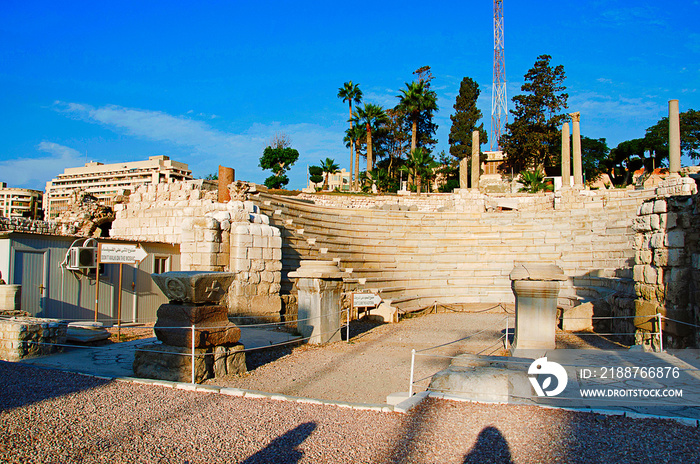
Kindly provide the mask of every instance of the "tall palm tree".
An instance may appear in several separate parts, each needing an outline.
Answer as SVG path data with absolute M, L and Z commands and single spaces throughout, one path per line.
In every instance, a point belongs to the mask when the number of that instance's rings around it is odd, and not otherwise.
M 366 134 L 367 154 L 367 172 L 369 173 L 373 169 L 372 146 L 372 127 L 387 121 L 386 115 L 382 107 L 378 105 L 365 103 L 364 108 L 356 107 L 356 121 L 365 125 L 367 136 Z
M 320 164 L 321 169 L 324 174 L 324 182 L 322 190 L 326 190 L 328 187 L 328 178 L 330 174 L 334 174 L 339 171 L 339 167 L 333 159 L 327 158 L 325 160 L 321 160 L 321 166 Z
M 429 88 L 425 81 L 421 80 L 417 82 L 406 83 L 407 89 L 401 89 L 400 101 L 398 107 L 407 114 L 412 123 L 411 154 L 416 149 L 417 143 L 417 126 L 420 116 L 423 111 L 437 111 L 437 94 Z
M 362 97 L 362 92 L 359 88 L 359 84 L 355 84 L 351 81 L 344 83 L 343 87 L 339 88 L 337 97 L 342 99 L 343 102 L 348 102 L 349 108 L 349 116 L 350 128 L 353 129 L 353 102 L 356 104 L 360 104 Z M 354 140 L 351 144 L 351 154 L 350 158 L 351 162 L 350 168 L 351 178 L 351 185 L 353 185 L 352 172 L 353 174 L 353 164 Z M 356 172 L 360 170 L 357 168 Z
M 360 150 L 360 146 L 366 134 L 365 128 L 359 125 L 356 125 L 346 130 L 346 135 L 344 138 L 344 142 L 346 143 L 346 147 L 350 147 L 354 146 L 355 157 L 354 170 L 355 168 L 354 179 L 351 177 L 351 184 L 354 190 L 359 190 L 359 170 Z

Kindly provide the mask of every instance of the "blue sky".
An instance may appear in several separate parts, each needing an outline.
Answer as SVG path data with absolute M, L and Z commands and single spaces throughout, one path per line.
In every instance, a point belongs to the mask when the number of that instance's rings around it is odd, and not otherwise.
M 349 153 L 342 142 L 347 118 L 347 105 L 335 96 L 345 80 L 359 83 L 367 101 L 391 108 L 398 102 L 396 96 L 418 67 L 431 65 L 439 99 L 437 152 L 448 149 L 449 118 L 462 77 L 470 76 L 482 87 L 479 106 L 490 126 L 493 43 L 493 1 L 390 2 L 220 1 L 64 1 L 0 0 L 0 180 L 12 186 L 41 189 L 65 168 L 83 165 L 86 160 L 106 163 L 139 160 L 161 153 L 189 164 L 195 176 L 202 177 L 217 170 L 219 163 L 236 169 L 236 178 L 261 183 L 269 174 L 258 167 L 259 156 L 275 132 L 286 132 L 302 156 L 290 172 L 290 188 L 302 188 L 306 181 L 306 166 L 328 156 L 349 169 Z M 565 68 L 570 111 L 581 111 L 581 134 L 596 138 L 605 137 L 612 148 L 622 141 L 643 136 L 645 129 L 667 114 L 668 99 L 679 99 L 681 111 L 700 108 L 700 1 L 692 0 L 646 1 L 504 1 L 506 74 L 508 99 L 519 93 L 524 75 L 540 54 L 549 54 Z

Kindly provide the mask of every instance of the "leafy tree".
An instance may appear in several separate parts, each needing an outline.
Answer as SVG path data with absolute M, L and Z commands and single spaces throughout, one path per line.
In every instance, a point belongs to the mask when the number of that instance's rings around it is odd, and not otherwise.
M 434 175 L 434 168 L 438 167 L 432 155 L 426 150 L 418 146 L 411 154 L 407 160 L 405 165 L 400 169 L 413 177 L 418 193 L 422 192 L 422 180 L 430 180 Z
M 693 159 L 700 159 L 700 112 L 690 109 L 689 110 L 679 114 L 680 124 L 681 152 Z M 653 126 L 646 129 L 646 133 L 644 138 L 647 148 L 651 153 L 656 166 L 660 166 L 664 159 L 668 159 L 669 150 L 668 146 L 669 136 L 669 130 L 668 117 L 664 117 Z
M 437 94 L 433 91 L 429 89 L 429 83 L 423 80 L 419 80 L 418 82 L 406 83 L 406 89 L 401 89 L 400 101 L 397 109 L 406 114 L 411 126 L 411 153 L 415 150 L 418 145 L 419 131 L 419 124 L 422 123 L 428 140 L 438 127 L 432 123 L 432 113 L 438 110 L 437 101 Z
M 309 179 L 311 183 L 317 184 L 323 182 L 324 179 L 323 174 L 323 169 L 319 166 L 309 166 L 308 170 L 309 172 Z
M 641 138 L 622 142 L 616 147 L 611 150 L 607 160 L 604 163 L 607 169 L 612 182 L 617 186 L 624 186 L 629 184 L 632 180 L 633 173 L 644 165 L 644 156 L 646 144 L 645 139 Z
M 333 159 L 327 158 L 325 160 L 321 160 L 321 168 L 324 175 L 324 179 L 323 190 L 326 190 L 328 187 L 328 178 L 330 174 L 334 174 L 339 171 L 339 167 Z
M 544 182 L 544 174 L 539 168 L 534 171 L 521 171 L 519 182 L 525 185 L 520 190 L 520 192 L 536 193 L 542 191 L 552 191 L 553 189 L 551 182 Z
M 488 143 L 488 137 L 483 124 L 478 124 L 482 117 L 482 113 L 477 107 L 477 101 L 480 94 L 479 86 L 475 81 L 468 77 L 464 77 L 460 85 L 460 89 L 454 106 L 455 114 L 450 116 L 452 124 L 449 136 L 450 154 L 459 160 L 463 158 L 470 158 L 472 151 L 472 134 L 474 130 L 479 130 L 479 144 Z
M 387 170 L 387 175 L 390 179 L 396 177 L 396 167 L 401 164 L 402 157 L 408 153 L 409 135 L 404 131 L 405 115 L 395 108 L 386 110 L 387 119 L 381 124 L 373 134 L 373 155 L 376 160 L 375 165 L 383 167 Z
M 356 118 L 357 122 L 363 124 L 366 129 L 367 161 L 367 171 L 370 172 L 373 168 L 372 145 L 372 131 L 377 125 L 386 121 L 386 115 L 382 107 L 378 105 L 365 103 L 364 108 L 356 107 Z
M 582 135 L 581 140 L 582 168 L 587 182 L 593 182 L 606 170 L 605 163 L 609 156 L 610 149 L 607 145 L 605 138 L 593 139 Z
M 208 180 L 218 180 L 218 173 L 210 173 L 203 179 Z
M 560 153 L 560 136 L 559 127 L 569 117 L 559 112 L 567 107 L 568 94 L 564 93 L 565 88 L 563 84 L 565 77 L 564 69 L 561 64 L 553 68 L 550 64 L 551 55 L 540 55 L 531 69 L 524 76 L 525 83 L 521 86 L 521 90 L 527 93 L 513 97 L 515 109 L 510 111 L 514 117 L 513 122 L 506 125 L 506 133 L 500 138 L 500 144 L 507 156 L 503 168 L 507 170 L 542 169 L 549 164 L 558 164 L 554 158 Z
M 287 147 L 280 147 L 274 148 L 269 146 L 264 150 L 259 166 L 265 170 L 272 170 L 273 175 L 267 178 L 264 183 L 268 188 L 275 189 L 281 188 L 288 184 L 289 180 L 285 173 L 299 158 L 299 152 L 295 149 Z
M 363 94 L 358 85 L 350 81 L 344 83 L 343 87 L 339 88 L 337 97 L 342 99 L 343 102 L 348 102 L 349 108 L 349 115 L 350 129 L 353 130 L 353 103 L 358 104 L 361 102 Z M 351 186 L 353 183 L 352 175 L 353 167 L 353 157 L 355 150 L 354 146 L 355 142 L 355 139 L 351 139 L 351 151 L 350 155 L 351 163 Z M 354 171 L 357 173 L 357 169 Z

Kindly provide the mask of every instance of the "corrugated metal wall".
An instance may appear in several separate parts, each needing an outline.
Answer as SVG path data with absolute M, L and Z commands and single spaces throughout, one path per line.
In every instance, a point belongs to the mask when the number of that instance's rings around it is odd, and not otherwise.
M 9 275 L 4 279 L 9 283 L 22 283 L 24 279 L 32 288 L 23 289 L 23 310 L 36 316 L 74 320 L 94 320 L 96 282 L 94 272 L 90 277 L 66 270 L 61 264 L 75 238 L 69 237 L 12 233 L 0 238 L 0 250 L 7 249 L 4 242 L 9 240 Z M 121 318 L 122 322 L 150 322 L 155 320 L 157 308 L 168 300 L 151 280 L 156 258 L 166 259 L 168 270 L 180 270 L 179 245 L 155 243 L 141 243 L 148 255 L 138 267 L 127 264 L 122 265 Z M 100 276 L 98 308 L 99 320 L 109 321 L 117 319 L 119 294 L 118 286 L 120 264 L 104 264 Z M 116 242 L 108 239 L 99 240 L 104 243 Z M 45 289 L 38 288 L 43 280 Z M 39 264 L 43 255 L 44 265 Z M 44 276 L 32 275 L 45 272 Z M 135 243 L 121 241 L 117 243 Z

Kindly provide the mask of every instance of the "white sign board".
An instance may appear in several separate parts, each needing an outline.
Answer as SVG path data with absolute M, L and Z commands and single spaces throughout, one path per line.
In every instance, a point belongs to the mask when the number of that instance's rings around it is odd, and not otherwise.
M 353 293 L 353 307 L 374 307 L 380 304 L 382 300 L 380 296 L 370 293 Z
M 124 244 L 114 244 L 102 243 L 99 247 L 99 255 L 98 259 L 100 263 L 110 263 L 133 264 L 141 261 L 147 256 L 147 252 L 140 245 Z

